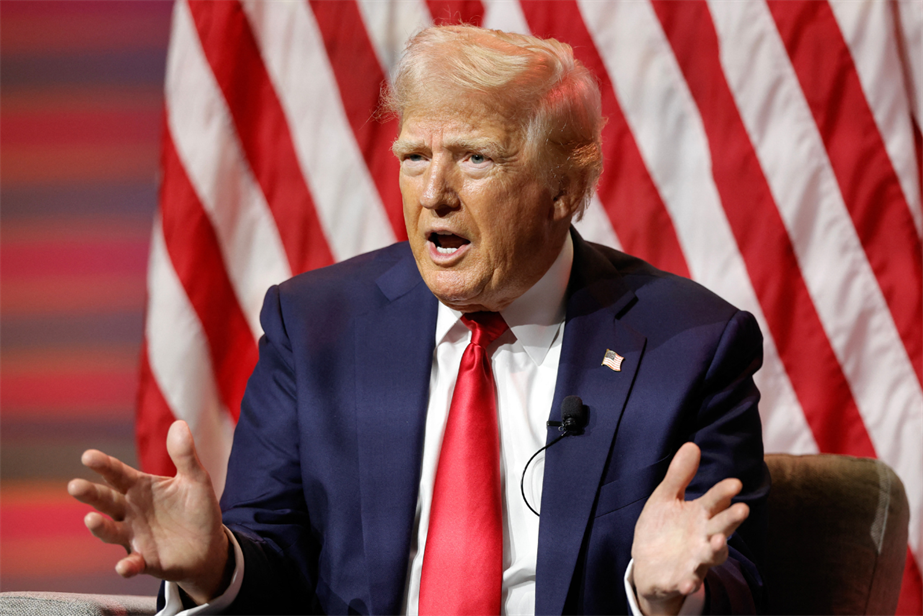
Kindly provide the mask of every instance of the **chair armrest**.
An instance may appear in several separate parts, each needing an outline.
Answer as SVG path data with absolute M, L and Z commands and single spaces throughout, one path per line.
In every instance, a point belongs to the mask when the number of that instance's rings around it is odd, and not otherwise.
M 124 595 L 88 594 L 49 592 L 0 592 L 0 612 L 5 616 L 117 616 L 139 616 L 154 615 L 156 611 L 156 597 Z

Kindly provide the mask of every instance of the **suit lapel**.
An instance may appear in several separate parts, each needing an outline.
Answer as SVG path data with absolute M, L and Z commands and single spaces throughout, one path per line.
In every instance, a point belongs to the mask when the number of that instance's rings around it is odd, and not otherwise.
M 398 613 L 401 607 L 417 500 L 437 309 L 436 300 L 423 283 L 412 258 L 406 258 L 377 280 L 385 299 L 382 306 L 358 319 L 356 330 L 356 391 L 363 538 L 368 564 L 371 605 L 371 613 Z
M 634 303 L 635 297 L 610 262 L 575 235 L 575 261 L 569 289 L 566 326 L 551 415 L 551 419 L 560 420 L 560 407 L 565 395 L 578 395 L 589 409 L 588 424 L 583 435 L 566 438 L 546 452 L 536 577 L 536 613 L 562 613 L 611 445 L 644 350 L 646 338 L 619 321 L 617 317 Z M 620 372 L 601 364 L 607 350 L 612 350 L 624 357 Z M 549 441 L 558 434 L 549 432 Z

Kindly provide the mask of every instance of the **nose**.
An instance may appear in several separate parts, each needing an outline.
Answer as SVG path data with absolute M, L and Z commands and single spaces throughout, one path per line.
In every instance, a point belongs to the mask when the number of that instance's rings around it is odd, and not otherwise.
M 427 169 L 424 178 L 424 186 L 420 199 L 421 205 L 425 208 L 438 211 L 457 208 L 460 202 L 457 193 L 453 187 L 451 163 L 443 159 L 434 157 Z

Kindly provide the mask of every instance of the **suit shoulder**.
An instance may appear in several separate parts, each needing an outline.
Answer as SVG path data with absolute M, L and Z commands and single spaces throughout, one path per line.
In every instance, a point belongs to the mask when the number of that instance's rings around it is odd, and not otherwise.
M 305 328 L 315 333 L 324 329 L 333 330 L 346 326 L 353 318 L 380 308 L 394 298 L 423 284 L 408 244 L 404 242 L 357 256 L 341 262 L 297 275 L 268 290 L 261 312 L 261 321 L 264 331 L 280 327 L 289 330 L 293 328 Z
M 377 288 L 376 280 L 395 266 L 409 260 L 413 265 L 413 257 L 407 242 L 400 242 L 380 249 L 358 255 L 349 259 L 324 267 L 298 274 L 280 284 L 279 289 L 280 297 L 285 301 L 317 299 L 329 302 L 338 297 L 360 300 L 362 296 L 375 293 Z
M 592 244 L 593 248 L 599 252 L 613 265 L 620 275 L 622 280 L 635 294 L 647 310 L 654 308 L 666 317 L 699 320 L 703 318 L 710 320 L 714 318 L 725 320 L 737 313 L 739 309 L 703 285 L 688 278 L 662 270 L 639 258 L 603 245 Z

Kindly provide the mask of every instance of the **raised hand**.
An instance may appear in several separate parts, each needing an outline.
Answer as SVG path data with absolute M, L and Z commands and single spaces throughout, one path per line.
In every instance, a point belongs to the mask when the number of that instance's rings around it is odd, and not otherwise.
M 170 428 L 167 439 L 167 450 L 177 469 L 175 477 L 163 477 L 143 473 L 97 450 L 87 450 L 82 457 L 82 463 L 105 479 L 105 485 L 74 478 L 68 485 L 68 492 L 78 500 L 94 507 L 98 511 L 88 513 L 84 521 L 91 533 L 105 542 L 122 545 L 129 554 L 116 564 L 116 571 L 125 578 L 144 573 L 162 579 L 177 582 L 197 602 L 204 603 L 221 593 L 227 585 L 228 539 L 222 527 L 220 507 L 208 474 L 197 458 L 192 435 L 186 423 L 178 420 Z
M 685 443 L 672 460 L 665 478 L 649 498 L 636 524 L 632 549 L 634 564 L 634 581 L 640 609 L 647 615 L 677 613 L 685 597 L 699 588 L 709 568 L 723 563 L 728 557 L 727 539 L 748 516 L 750 508 L 744 503 L 731 504 L 731 499 L 741 491 L 742 483 L 733 477 L 719 482 L 700 498 L 692 501 L 684 501 L 684 492 L 697 471 L 700 459 L 700 450 L 694 443 Z

